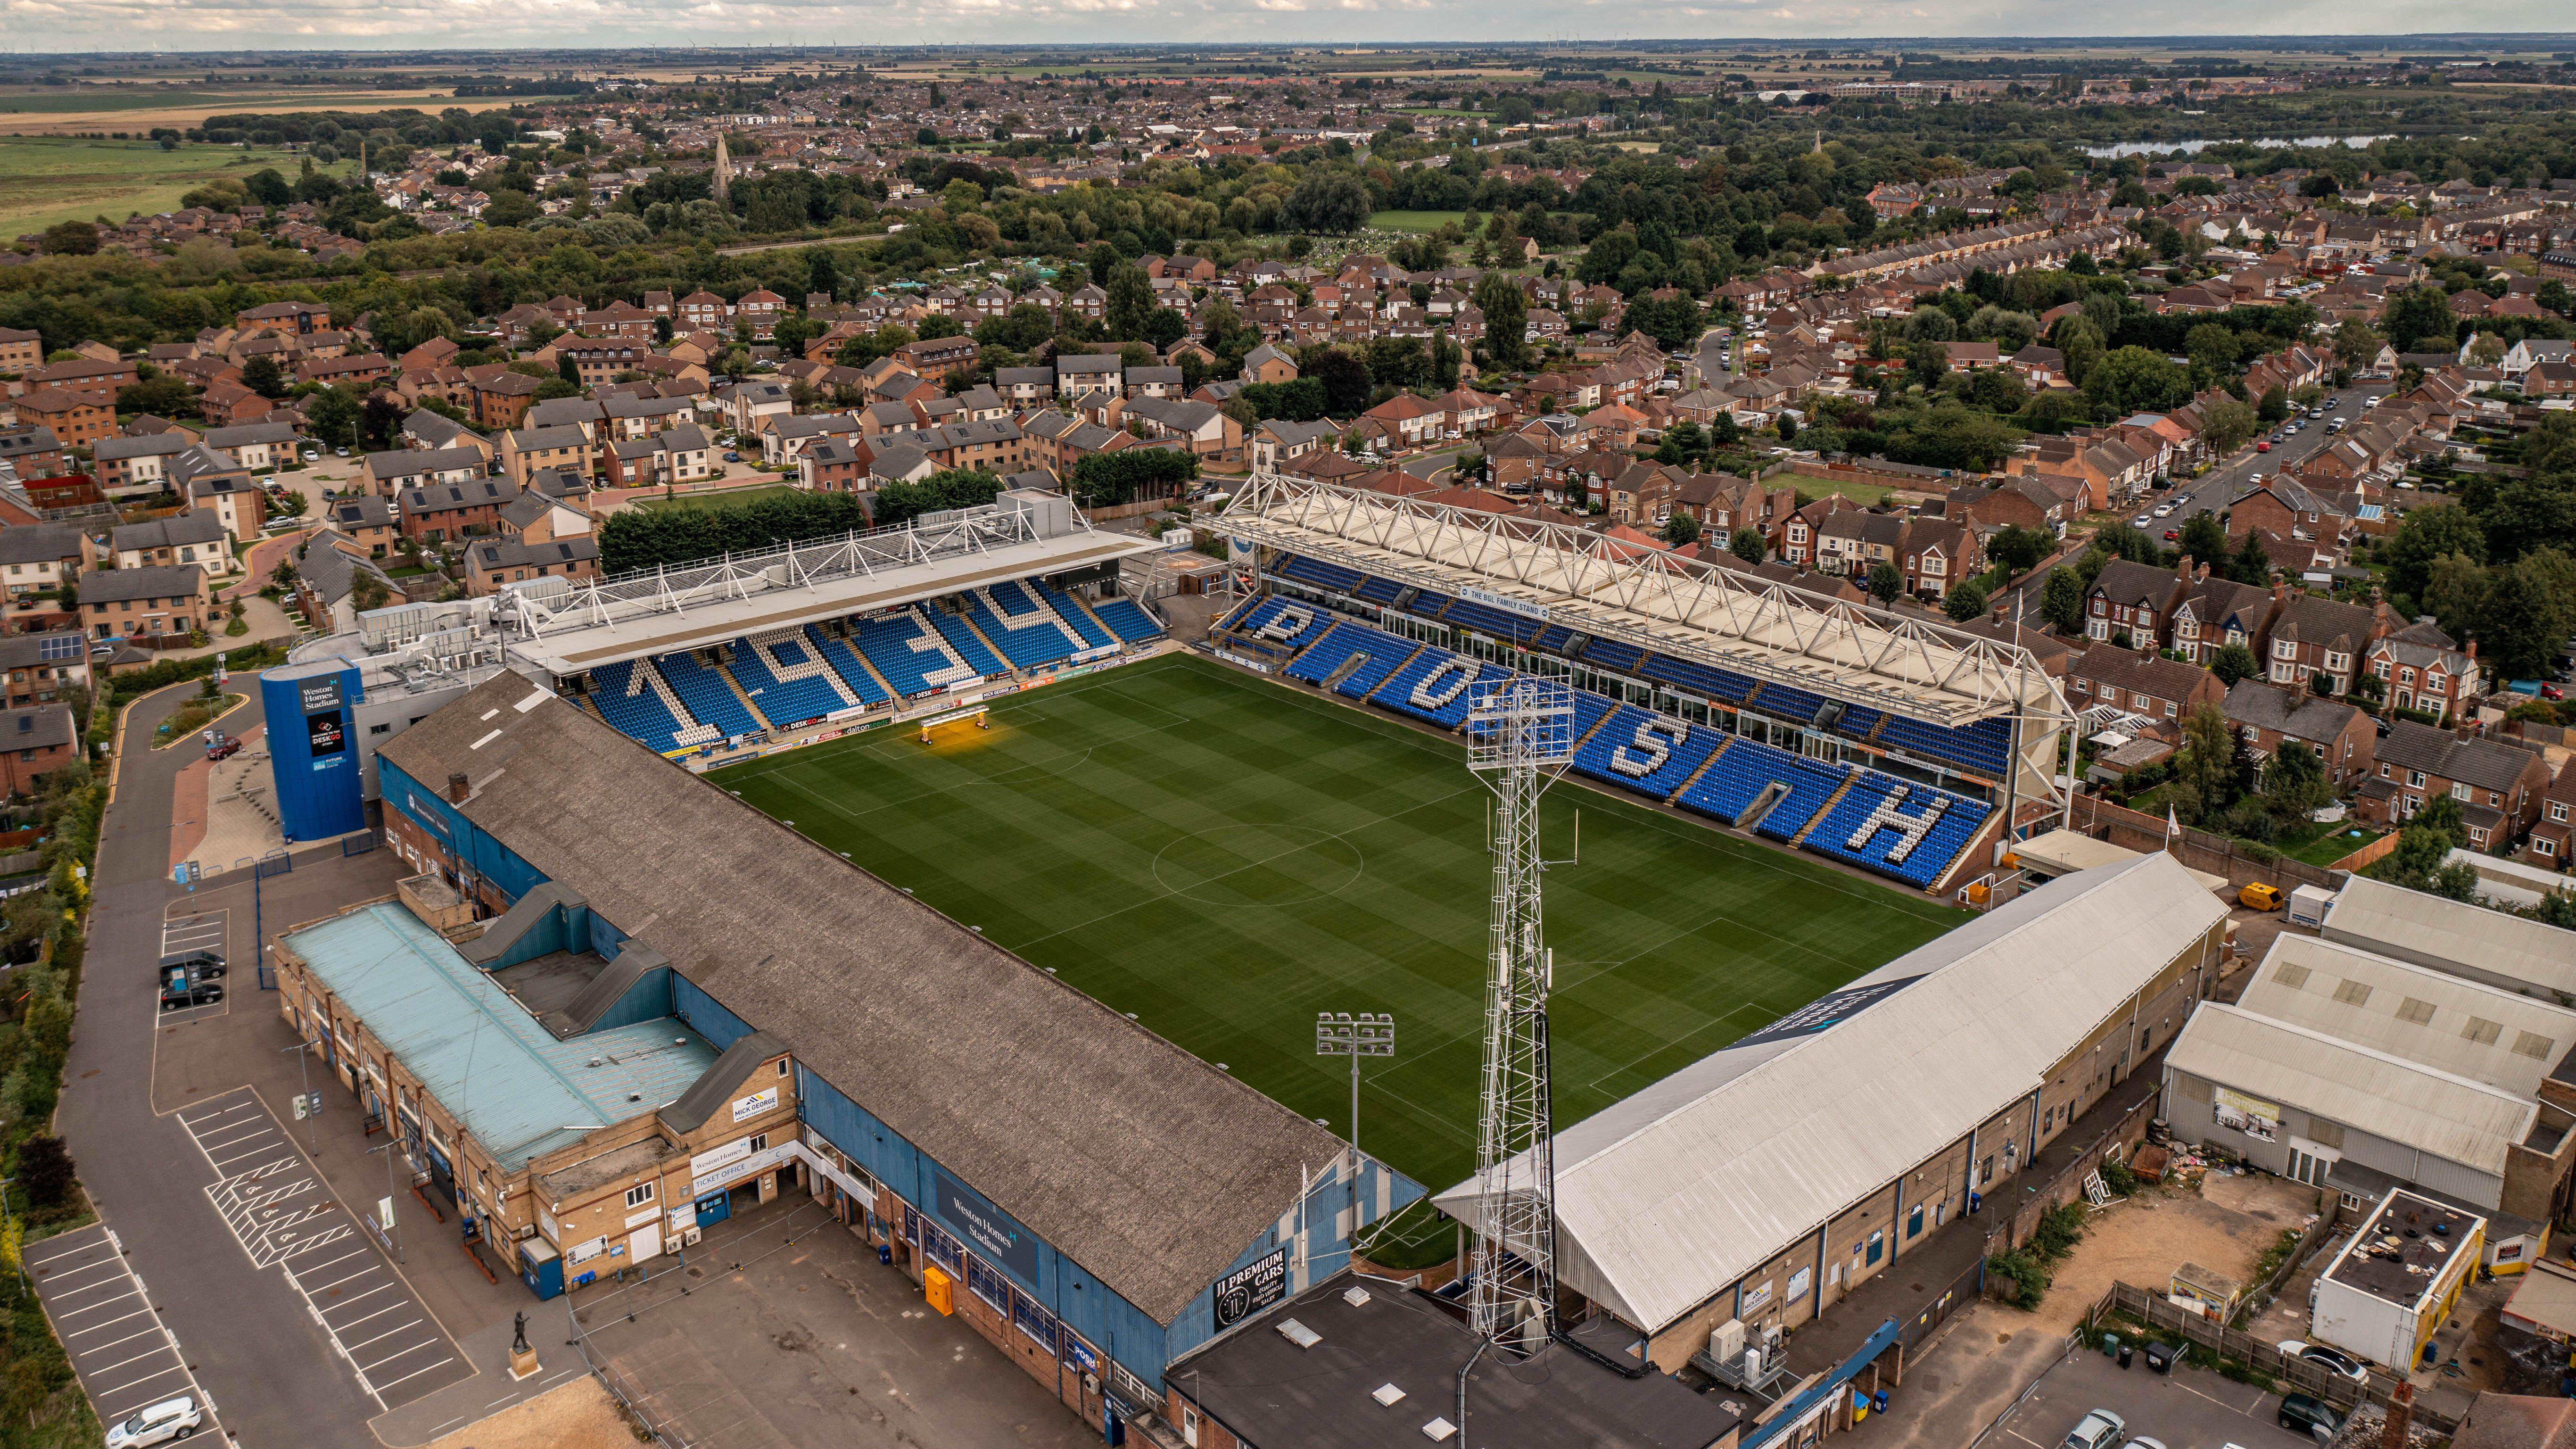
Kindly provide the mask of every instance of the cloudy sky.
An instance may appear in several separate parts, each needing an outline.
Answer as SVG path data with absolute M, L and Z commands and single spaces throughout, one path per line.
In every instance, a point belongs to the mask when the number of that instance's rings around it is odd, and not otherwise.
M 2419 0 L 2277 0 L 2254 11 L 2218 0 L 2178 0 L 2151 10 L 2047 0 L 1508 0 L 788 0 L 268 0 L 0 0 L 0 41 L 13 51 L 330 47 L 432 48 L 505 46 L 684 45 L 1202 41 L 1353 42 L 1660 38 L 2080 36 L 2105 33 L 2242 34 L 2251 19 L 2277 34 L 2397 34 L 2423 30 L 2429 13 L 2451 32 L 2565 29 L 2572 21 L 2564 0 L 2471 0 L 2430 10 Z

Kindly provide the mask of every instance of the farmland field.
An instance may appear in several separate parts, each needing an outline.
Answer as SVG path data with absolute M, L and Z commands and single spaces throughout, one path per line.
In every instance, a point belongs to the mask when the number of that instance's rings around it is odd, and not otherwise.
M 102 215 L 119 222 L 132 212 L 153 213 L 176 209 L 183 194 L 213 179 L 242 176 L 272 166 L 291 179 L 301 167 L 303 155 L 282 150 L 184 144 L 167 153 L 149 141 L 124 142 L 0 135 L 0 239 L 8 239 L 65 220 L 90 220 Z M 354 173 L 353 161 L 330 168 L 343 176 Z

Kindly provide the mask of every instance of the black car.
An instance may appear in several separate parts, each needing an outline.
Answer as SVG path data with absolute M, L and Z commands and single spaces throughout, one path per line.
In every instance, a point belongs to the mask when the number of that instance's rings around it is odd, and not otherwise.
M 159 970 L 166 972 L 174 968 L 184 968 L 195 980 L 209 980 L 224 977 L 226 970 L 225 958 L 218 953 L 207 950 L 198 950 L 163 957 Z
M 223 989 L 220 985 L 194 978 L 185 967 L 174 967 L 162 971 L 159 1001 L 161 1010 L 168 1011 L 216 1003 L 223 999 Z
M 2278 1411 L 2278 1423 L 2285 1429 L 2310 1434 L 2318 1444 L 2329 1443 L 2342 1429 L 2342 1417 L 2330 1407 L 2311 1395 L 2292 1393 L 2284 1396 Z

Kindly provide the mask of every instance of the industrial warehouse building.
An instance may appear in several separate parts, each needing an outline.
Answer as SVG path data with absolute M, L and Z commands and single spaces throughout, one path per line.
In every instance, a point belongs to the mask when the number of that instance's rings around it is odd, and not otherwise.
M 2320 928 L 2325 939 L 2551 1001 L 2576 1001 L 2576 932 L 2494 910 L 2406 889 L 2357 875 L 2347 878 Z
M 2020 1191 L 2022 1168 L 2149 1053 L 2167 1043 L 2220 975 L 2227 907 L 2169 855 L 2153 854 L 2047 883 L 1556 1136 L 1559 1284 L 1644 1339 L 1646 1356 L 1669 1373 L 1710 1348 L 1712 1331 L 1737 1321 L 1750 1341 L 1804 1324 L 1899 1261 L 1926 1235 L 1995 1194 Z M 1472 1179 L 1439 1196 L 1445 1211 L 1472 1220 L 1478 1185 Z
M 2203 1003 L 2166 1059 L 2163 1113 L 2181 1139 L 2220 1148 L 2261 1169 L 2336 1192 L 2342 1213 L 2356 1220 L 2401 1186 L 2485 1217 L 2484 1253 L 2496 1271 L 2518 1271 L 2544 1250 L 2549 1222 L 2568 1211 L 2576 1152 L 2576 1011 L 2506 985 L 2376 953 L 2339 940 L 2283 934 L 2233 1004 Z M 2366 900 L 2373 921 L 2410 919 L 2426 908 L 2408 899 Z M 2438 906 L 2507 921 L 2483 909 L 2440 900 Z M 2492 951 L 2494 941 L 2461 937 L 2462 949 Z M 2328 921 L 2356 919 L 2339 899 Z M 2394 898 L 2415 894 L 2366 882 Z
M 368 1005 L 355 959 L 390 935 L 426 963 L 457 1003 L 495 1017 L 512 1011 L 514 1048 L 575 1078 L 572 1090 L 621 1098 L 628 1108 L 610 1136 L 558 1144 L 482 1141 L 486 1118 L 457 1107 L 433 1072 L 402 1064 L 441 1099 L 449 1161 L 524 1169 L 542 1179 L 587 1150 L 604 1154 L 578 1180 L 626 1193 L 659 1173 L 655 1200 L 668 1203 L 683 1172 L 696 1184 L 735 1181 L 753 1156 L 830 1202 L 853 1231 L 893 1250 L 937 1304 L 942 1300 L 1095 1424 L 1165 1409 L 1164 1370 L 1173 1358 L 1345 1266 L 1349 1232 L 1420 1197 L 1420 1190 L 1328 1132 L 688 773 L 512 672 L 498 674 L 384 744 L 377 759 L 388 844 L 433 881 L 406 882 L 413 915 L 501 913 L 478 933 L 459 922 L 453 961 L 385 906 L 290 938 L 314 988 L 297 1000 L 334 1002 L 319 1030 L 362 1018 L 381 1048 L 408 1037 L 389 1020 L 404 1004 Z M 582 1051 L 642 1025 L 673 1040 L 672 1065 L 651 1080 L 581 1087 Z M 499 1205 L 495 1222 L 567 1256 L 602 1234 Z M 333 929 L 368 936 L 347 951 Z

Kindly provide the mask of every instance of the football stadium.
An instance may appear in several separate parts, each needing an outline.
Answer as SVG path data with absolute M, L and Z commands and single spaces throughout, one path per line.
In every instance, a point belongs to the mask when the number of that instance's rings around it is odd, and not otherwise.
M 603 581 L 528 580 L 488 598 L 382 608 L 261 675 L 283 829 L 301 842 L 375 829 L 413 871 L 403 895 L 464 950 L 452 973 L 534 971 L 554 984 L 522 1030 L 567 1040 L 651 1021 L 793 1084 L 795 1132 L 755 1153 L 921 1282 L 1094 1424 L 1161 1404 L 1165 1370 L 1263 1309 L 1347 1269 L 1373 1232 L 1475 1167 L 1494 876 L 1488 790 L 1469 770 L 1468 710 L 1493 682 L 1534 674 L 1564 687 L 1575 743 L 1541 807 L 1553 1119 L 1565 1127 L 1652 1099 L 1736 1045 L 1812 1036 L 1893 989 L 1838 990 L 1968 948 L 2007 834 L 2062 812 L 2057 749 L 2074 717 L 2027 652 L 1939 621 L 1847 605 L 1595 534 L 1273 477 L 1248 482 L 1215 522 L 1230 549 L 1204 636 L 1181 641 L 1153 595 L 1155 539 L 1096 528 L 1060 495 L 1029 491 L 887 529 Z M 583 1290 L 603 1253 L 657 1254 L 661 1242 L 568 1241 L 541 1217 L 511 1225 L 527 1282 Z M 1353 1142 L 1347 1058 L 1317 1056 L 1317 1015 L 1388 1012 L 1395 1050 L 1367 1061 Z M 2033 1096 L 1967 1133 L 2030 1133 L 2026 1154 L 2072 1109 Z M 1719 1287 L 1670 1322 L 1761 1299 L 1750 1280 Z M 1765 1227 L 1824 1242 L 1845 1206 Z M 363 981 L 371 962 L 313 960 L 311 979 Z M 668 1152 L 698 1151 L 663 1115 Z

